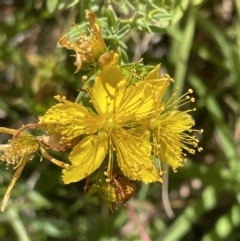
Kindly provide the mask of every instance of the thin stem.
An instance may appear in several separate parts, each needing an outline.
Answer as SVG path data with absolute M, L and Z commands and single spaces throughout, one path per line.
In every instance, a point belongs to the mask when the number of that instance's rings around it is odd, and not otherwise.
M 30 241 L 30 239 L 22 221 L 19 216 L 18 210 L 17 210 L 15 206 L 11 206 L 7 209 L 6 214 L 7 216 L 10 224 L 15 232 L 17 236 L 19 241 Z

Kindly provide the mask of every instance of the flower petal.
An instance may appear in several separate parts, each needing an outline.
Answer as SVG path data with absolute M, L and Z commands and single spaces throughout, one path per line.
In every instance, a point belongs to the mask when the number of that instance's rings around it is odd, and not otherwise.
M 171 113 L 169 116 L 169 126 L 166 128 L 170 128 L 173 131 L 177 133 L 178 133 L 191 129 L 191 127 L 195 125 L 195 121 L 194 121 L 193 117 L 185 112 L 179 111 L 171 111 Z M 179 121 L 180 120 L 182 121 Z
M 162 114 L 155 124 L 157 127 L 152 130 L 156 138 L 156 142 L 155 144 L 158 148 L 158 159 L 172 167 L 174 171 L 179 167 L 183 166 L 183 163 L 185 158 L 182 152 L 183 149 L 191 153 L 193 152 L 193 148 L 197 145 L 197 141 L 195 137 L 190 135 L 186 131 L 191 131 L 191 127 L 194 125 L 194 121 L 192 117 L 185 112 L 177 111 L 172 111 L 168 111 Z
M 85 178 L 94 172 L 102 163 L 107 153 L 108 149 L 108 140 L 106 135 L 107 134 L 103 133 L 99 136 L 95 135 L 89 136 L 85 138 L 77 145 L 74 148 L 70 155 L 70 160 L 73 165 L 63 171 L 63 180 L 65 184 L 79 181 Z
M 160 70 L 160 66 L 161 66 L 159 63 L 158 66 L 157 64 L 153 70 L 149 72 L 145 78 L 147 80 L 154 79 L 158 79 L 159 78 Z
M 119 57 L 115 54 L 113 57 L 112 61 L 107 62 L 109 63 L 104 64 L 102 69 L 97 76 L 95 80 L 95 82 L 93 90 L 93 104 L 99 114 L 112 114 L 112 113 L 114 109 L 117 104 L 116 101 L 116 97 L 121 89 L 124 89 L 126 82 L 124 79 L 124 76 L 120 67 L 117 62 Z
M 117 117 L 121 120 L 125 120 L 130 118 L 134 118 L 138 120 L 155 115 L 153 116 L 158 116 L 161 110 L 161 102 L 164 94 L 166 90 L 169 85 L 169 82 L 167 78 L 162 78 L 160 79 L 153 79 L 151 80 L 138 82 L 136 85 L 131 85 L 125 90 L 121 101 L 116 108 Z
M 80 135 L 85 134 L 94 133 L 98 129 L 100 121 L 99 116 L 91 112 L 85 107 L 77 103 L 71 102 L 65 99 L 65 97 L 55 96 L 55 97 L 60 103 L 52 107 L 48 110 L 44 116 L 40 117 L 39 125 L 40 124 L 46 125 L 50 132 L 57 133 L 69 140 L 70 140 Z
M 101 32 L 100 27 L 95 23 L 96 19 L 96 15 L 92 12 L 88 11 L 86 14 L 86 18 L 89 22 L 90 23 L 90 27 L 92 47 L 92 52 L 95 59 L 98 60 L 98 59 L 105 51 L 105 45 Z
M 162 182 L 162 178 L 160 176 L 158 171 L 150 157 L 151 148 L 151 144 L 147 140 L 143 140 L 139 138 L 129 135 L 126 130 L 121 130 L 121 134 L 118 135 L 118 138 L 113 138 L 115 143 L 116 147 L 117 160 L 120 168 L 125 176 L 132 180 L 137 180 L 141 181 L 145 183 L 158 182 Z

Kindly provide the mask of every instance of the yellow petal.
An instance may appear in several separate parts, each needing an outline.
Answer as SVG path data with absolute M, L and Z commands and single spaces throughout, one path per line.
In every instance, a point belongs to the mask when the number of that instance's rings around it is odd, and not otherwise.
M 166 90 L 169 85 L 169 82 L 167 78 L 160 79 L 153 79 L 151 80 L 138 82 L 136 85 L 132 85 L 127 88 L 121 92 L 119 92 L 119 97 L 121 96 L 122 98 L 116 106 L 116 114 L 117 118 L 121 121 L 122 120 L 129 119 L 131 116 L 138 120 L 154 115 L 154 116 L 158 116 L 161 110 L 161 102 L 164 94 Z
M 149 80 L 145 83 L 147 83 L 145 86 L 145 93 L 144 91 L 145 96 L 149 98 L 150 97 L 153 99 L 155 107 L 157 106 L 155 105 L 160 105 L 164 95 L 167 89 L 170 84 L 170 82 L 168 78 L 162 77 L 164 78 L 154 79 Z M 141 81 L 139 84 L 139 88 L 142 84 L 142 83 Z
M 1 210 L 3 213 L 6 207 L 12 190 L 16 182 L 20 176 L 27 162 L 30 158 L 32 156 L 28 155 L 23 155 L 20 160 L 19 164 L 16 171 L 15 172 L 10 182 L 6 192 L 4 196 L 1 208 Z
M 65 184 L 79 181 L 85 178 L 94 172 L 102 163 L 107 153 L 108 149 L 108 140 L 105 133 L 100 134 L 99 136 L 95 135 L 89 136 L 85 138 L 77 145 L 74 148 L 70 155 L 70 160 L 73 165 L 63 171 L 63 180 Z
M 169 117 L 169 120 L 171 117 L 172 121 L 172 125 L 168 127 L 173 130 L 173 131 L 179 133 L 188 130 L 193 126 L 195 125 L 194 119 L 190 115 L 185 112 L 177 111 L 172 111 L 172 113 Z M 180 120 L 182 121 L 179 121 Z
M 147 80 L 152 79 L 158 79 L 159 77 L 160 66 L 162 65 L 158 64 L 152 71 L 150 71 L 146 77 Z
M 194 120 L 190 115 L 185 112 L 177 111 L 169 111 L 160 115 L 160 119 L 155 121 L 153 126 L 157 126 L 153 130 L 156 140 L 155 146 L 158 146 L 158 154 L 157 152 L 158 159 L 172 167 L 174 171 L 179 167 L 183 166 L 184 158 L 185 158 L 182 152 L 184 150 L 189 151 L 187 152 L 192 153 L 192 148 L 197 145 L 197 141 L 195 137 L 188 134 L 186 131 L 190 130 L 194 124 Z
M 150 157 L 151 147 L 150 142 L 132 136 L 128 134 L 126 130 L 121 130 L 121 135 L 120 132 L 117 139 L 113 138 L 116 146 L 117 160 L 120 168 L 125 176 L 132 180 L 137 180 L 141 181 L 145 183 L 158 182 L 162 182 L 162 178 L 160 177 L 159 173 Z
M 97 76 L 95 80 L 95 82 L 93 90 L 93 104 L 99 114 L 111 114 L 116 105 L 118 105 L 116 102 L 116 97 L 118 94 L 119 90 L 123 89 L 125 85 L 126 81 L 124 80 L 124 76 L 120 67 L 117 62 L 118 58 L 116 54 L 112 61 L 104 65 L 102 69 Z
M 175 134 L 183 132 L 187 130 L 190 130 L 192 126 L 194 126 L 195 123 L 193 117 L 186 113 L 187 112 L 175 111 L 168 111 L 163 114 L 158 121 L 159 122 L 158 126 L 162 129 L 164 129 L 169 132 Z
M 95 59 L 98 60 L 98 59 L 105 51 L 105 45 L 101 32 L 100 27 L 95 23 L 96 19 L 96 15 L 92 12 L 88 11 L 86 14 L 86 18 L 89 22 L 90 24 L 90 28 L 92 39 L 92 52 Z
M 98 115 L 91 112 L 85 107 L 77 103 L 71 102 L 65 99 L 65 97 L 56 96 L 56 98 L 60 103 L 52 107 L 48 110 L 44 116 L 40 117 L 39 124 L 47 125 L 49 129 L 59 134 L 69 140 L 74 138 L 80 135 L 85 134 L 94 133 L 98 129 L 100 121 Z
M 184 158 L 183 160 L 182 154 L 181 143 L 179 140 L 179 135 L 177 135 L 176 134 L 175 139 L 167 139 L 164 132 L 164 136 L 158 141 L 160 147 L 158 150 L 158 159 L 162 162 L 167 164 L 171 167 L 172 167 L 175 172 L 177 168 L 183 166 Z

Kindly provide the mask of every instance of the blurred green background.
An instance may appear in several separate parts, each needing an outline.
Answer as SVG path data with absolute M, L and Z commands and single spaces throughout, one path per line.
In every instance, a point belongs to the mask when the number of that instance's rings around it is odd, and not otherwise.
M 183 94 L 189 88 L 194 89 L 197 111 L 193 113 L 196 123 L 196 129 L 204 129 L 203 135 L 199 137 L 204 150 L 189 158 L 187 163 L 175 173 L 169 170 L 168 188 L 159 184 L 139 185 L 138 194 L 125 206 L 120 206 L 112 213 L 106 205 L 94 198 L 84 199 L 83 194 L 84 181 L 64 186 L 61 180 L 61 170 L 52 164 L 38 156 L 26 166 L 13 191 L 6 211 L 0 214 L 0 240 L 21 241 L 117 241 L 121 240 L 192 241 L 240 240 L 240 161 L 239 157 L 240 131 L 240 0 L 153 0 L 149 1 L 133 0 L 94 0 L 27 0 L 23 1 L 11 0 L 0 0 L 0 126 L 18 128 L 24 124 L 33 122 L 54 103 L 53 96 L 57 94 L 64 95 L 69 99 L 74 101 L 81 86 L 81 73 L 75 74 L 74 58 L 70 56 L 74 52 L 57 47 L 57 42 L 72 26 L 74 22 L 78 24 L 85 22 L 85 10 L 92 10 L 99 17 L 108 45 L 120 48 L 123 61 L 136 61 L 143 57 L 145 64 L 162 64 L 162 70 L 175 78 L 175 84 Z M 0 197 L 2 198 L 13 173 L 12 167 L 6 170 L 4 162 L 0 169 Z M 106 21 L 107 8 L 113 11 L 120 20 L 118 25 Z M 10 136 L 0 134 L 0 143 L 6 143 Z M 174 212 L 173 216 L 168 203 Z

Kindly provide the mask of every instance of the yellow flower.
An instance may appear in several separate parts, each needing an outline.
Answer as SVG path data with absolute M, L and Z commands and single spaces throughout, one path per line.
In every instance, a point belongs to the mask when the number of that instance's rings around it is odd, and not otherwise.
M 186 161 L 186 153 L 183 151 L 193 154 L 195 153 L 195 149 L 202 150 L 202 148 L 198 146 L 199 141 L 192 133 L 195 131 L 202 133 L 202 130 L 195 130 L 191 127 L 195 125 L 194 120 L 191 115 L 187 114 L 191 111 L 194 111 L 195 109 L 183 111 L 179 111 L 179 106 L 185 105 L 186 103 L 195 101 L 193 97 L 188 96 L 194 92 L 190 89 L 188 92 L 175 101 L 173 100 L 176 93 L 174 93 L 170 99 L 166 104 L 162 103 L 162 111 L 157 118 L 152 118 L 148 119 L 148 127 L 150 131 L 153 145 L 153 149 L 152 152 L 155 159 L 156 164 L 161 168 L 161 164 L 165 163 L 172 167 L 174 172 L 179 167 L 183 166 L 184 161 Z
M 1 208 L 1 211 L 4 211 L 7 205 L 8 200 L 10 196 L 11 191 L 20 175 L 28 160 L 31 159 L 38 148 L 38 144 L 36 140 L 31 135 L 23 133 L 20 133 L 19 137 L 14 139 L 9 143 L 0 145 L 0 159 L 5 162 L 7 166 L 11 164 L 15 166 L 16 171 L 10 183 L 4 196 Z M 16 132 L 16 130 L 1 127 L 0 132 L 14 135 Z
M 11 164 L 16 166 L 15 168 L 21 164 L 22 156 L 28 156 L 30 157 L 38 148 L 38 143 L 35 137 L 27 133 L 20 133 L 18 137 L 13 139 L 12 141 L 7 144 L 4 144 L 0 145 L 0 151 L 1 155 L 0 158 L 5 161 L 7 165 Z M 0 127 L 0 132 L 14 135 L 15 133 L 16 135 L 17 130 Z
M 89 95 L 93 110 L 76 103 L 71 102 L 60 96 L 55 97 L 60 103 L 50 108 L 44 116 L 40 118 L 39 124 L 45 125 L 63 137 L 62 142 L 81 136 L 82 140 L 74 148 L 70 155 L 71 166 L 63 171 L 63 180 L 65 184 L 79 181 L 87 177 L 99 168 L 106 157 L 108 161 L 107 167 L 108 179 L 112 179 L 112 169 L 116 162 L 116 160 L 123 174 L 129 179 L 142 181 L 146 183 L 162 181 L 161 177 L 151 158 L 151 144 L 147 135 L 138 130 L 139 121 L 148 118 L 158 116 L 160 109 L 158 104 L 162 97 L 162 93 L 170 83 L 168 78 L 155 78 L 159 65 L 142 81 L 134 85 L 130 85 L 118 63 L 118 56 L 113 54 L 111 60 L 105 61 L 101 71 L 97 74 L 93 89 L 86 84 L 84 88 Z
M 59 41 L 59 45 L 68 49 L 74 50 L 76 53 L 76 60 L 75 64 L 77 68 L 75 72 L 76 73 L 83 67 L 82 65 L 88 63 L 86 64 L 91 64 L 91 63 L 95 64 L 97 63 L 100 56 L 104 53 L 106 49 L 104 41 L 99 26 L 95 23 L 96 19 L 96 18 L 95 14 L 91 12 L 87 12 L 86 17 L 86 18 L 89 22 L 90 26 L 90 32 L 91 36 L 89 38 L 85 33 L 81 33 L 80 37 L 73 41 L 69 39 L 69 34 L 64 35 Z M 88 65 L 83 69 L 88 69 Z
M 0 132 L 13 135 L 14 137 L 8 144 L 4 144 L 0 145 L 0 159 L 8 165 L 6 166 L 13 165 L 16 170 L 12 178 L 5 194 L 2 202 L 1 211 L 4 211 L 7 205 L 7 203 L 11 193 L 11 191 L 19 177 L 27 162 L 33 158 L 35 153 L 40 149 L 41 154 L 46 158 L 55 164 L 63 168 L 67 168 L 68 164 L 63 163 L 50 156 L 45 150 L 42 140 L 44 139 L 47 144 L 47 140 L 46 136 L 40 137 L 36 137 L 28 133 L 24 132 L 19 132 L 19 130 L 12 129 L 0 127 Z
M 89 22 L 90 26 L 91 38 L 92 48 L 92 52 L 95 59 L 98 60 L 100 56 L 104 53 L 106 49 L 105 45 L 101 32 L 100 27 L 94 22 L 96 22 L 96 18 L 95 14 L 89 11 L 86 14 L 86 18 Z

